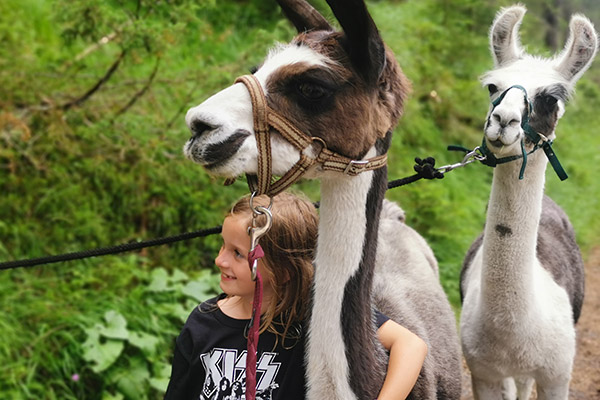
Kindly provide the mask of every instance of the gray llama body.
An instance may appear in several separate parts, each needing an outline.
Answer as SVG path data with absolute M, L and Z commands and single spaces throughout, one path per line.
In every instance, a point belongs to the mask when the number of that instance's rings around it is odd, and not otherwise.
M 419 379 L 408 399 L 459 399 L 461 392 L 461 356 L 454 312 L 439 281 L 437 261 L 430 247 L 418 233 L 404 223 L 404 212 L 397 204 L 386 200 L 383 204 L 380 220 L 378 250 L 373 290 L 375 306 L 391 318 L 418 335 L 428 344 L 429 351 Z

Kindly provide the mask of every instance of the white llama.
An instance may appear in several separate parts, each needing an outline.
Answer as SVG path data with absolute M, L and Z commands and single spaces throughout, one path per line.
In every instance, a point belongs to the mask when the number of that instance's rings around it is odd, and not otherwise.
M 555 138 L 555 129 L 576 82 L 589 66 L 597 51 L 597 35 L 589 19 L 579 15 L 573 16 L 570 22 L 570 36 L 563 51 L 552 60 L 527 55 L 519 45 L 518 30 L 526 9 L 519 5 L 499 11 L 490 31 L 491 49 L 496 69 L 483 75 L 482 82 L 489 89 L 492 102 L 485 126 L 484 144 L 491 157 L 501 160 L 495 168 L 485 227 L 482 235 L 474 242 L 465 259 L 461 276 L 463 303 L 460 327 L 463 352 L 471 373 L 475 399 L 528 399 L 535 381 L 538 399 L 567 399 L 576 341 L 574 325 L 580 314 L 584 292 L 583 264 L 573 229 L 564 212 L 544 194 L 544 178 L 551 147 L 528 154 L 525 166 L 523 158 L 503 163 L 508 157 L 521 156 L 523 151 L 531 152 L 537 139 L 540 144 Z
M 394 203 L 383 203 L 387 180 L 385 156 L 390 144 L 392 130 L 398 122 L 409 85 L 391 51 L 385 46 L 362 0 L 332 0 L 328 2 L 344 31 L 337 33 L 318 12 L 303 0 L 280 0 L 279 4 L 300 33 L 290 44 L 275 47 L 253 76 L 229 87 L 188 111 L 186 121 L 193 134 L 183 149 L 187 157 L 205 167 L 211 174 L 228 177 L 251 174 L 261 175 L 272 168 L 273 173 L 287 178 L 297 175 L 321 179 L 320 221 L 311 316 L 307 340 L 308 399 L 359 400 L 376 398 L 383 382 L 387 357 L 377 340 L 373 320 L 373 301 L 378 309 L 416 333 L 427 342 L 430 351 L 410 399 L 458 399 L 460 395 L 460 349 L 453 313 L 438 280 L 436 260 L 424 240 L 403 222 L 403 212 Z M 260 146 L 268 148 L 264 153 L 257 150 Z M 270 174 L 265 182 L 270 186 Z

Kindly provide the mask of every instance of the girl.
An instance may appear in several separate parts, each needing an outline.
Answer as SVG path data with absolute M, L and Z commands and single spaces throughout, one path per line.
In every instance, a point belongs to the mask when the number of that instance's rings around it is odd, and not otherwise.
M 312 203 L 295 195 L 284 192 L 274 197 L 272 206 L 273 222 L 271 229 L 259 240 L 265 254 L 258 262 L 258 269 L 263 278 L 263 298 L 261 311 L 260 336 L 258 344 L 256 378 L 256 399 L 301 400 L 305 399 L 304 354 L 305 331 L 303 325 L 307 317 L 313 271 L 312 261 L 314 257 L 318 226 L 318 215 Z M 171 377 L 165 399 L 241 399 L 241 388 L 245 388 L 245 364 L 247 329 L 252 310 L 254 286 L 247 257 L 251 244 L 248 232 L 252 219 L 249 198 L 245 197 L 238 201 L 224 220 L 222 231 L 223 244 L 215 262 L 221 273 L 220 286 L 224 293 L 199 305 L 190 315 L 176 342 Z M 426 345 L 419 337 L 380 314 L 377 318 L 379 339 L 390 355 L 387 375 L 378 400 L 403 399 L 408 395 L 418 376 L 427 351 Z M 253 198 L 253 205 L 267 206 L 271 200 L 264 196 Z M 264 222 L 259 215 L 257 222 L 259 226 Z

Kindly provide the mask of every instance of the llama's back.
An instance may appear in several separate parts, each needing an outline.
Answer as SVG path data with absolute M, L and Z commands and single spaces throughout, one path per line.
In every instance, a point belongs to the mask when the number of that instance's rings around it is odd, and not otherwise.
M 573 312 L 573 319 L 576 323 L 580 315 L 584 296 L 584 265 L 580 250 L 576 242 L 574 230 L 565 212 L 548 196 L 544 196 L 537 243 L 537 255 L 541 263 L 552 275 L 557 284 L 564 288 L 568 294 Z
M 459 399 L 461 392 L 461 358 L 455 316 L 439 281 L 437 263 L 432 251 L 423 238 L 411 228 L 404 224 L 404 213 L 396 203 L 384 201 L 380 222 L 378 248 L 374 284 L 375 303 L 379 310 L 423 339 L 428 344 L 428 354 L 419 379 L 409 398 L 418 399 Z

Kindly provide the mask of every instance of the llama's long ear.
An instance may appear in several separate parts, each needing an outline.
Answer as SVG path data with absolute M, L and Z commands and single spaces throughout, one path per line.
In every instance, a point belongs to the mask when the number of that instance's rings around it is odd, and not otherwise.
M 277 0 L 277 1 L 285 15 L 292 23 L 295 26 L 299 33 L 312 30 L 331 30 L 332 28 L 326 19 L 314 8 L 304 0 Z
M 369 84 L 375 84 L 378 80 L 385 66 L 385 47 L 375 24 L 367 10 L 366 6 L 362 0 L 326 0 L 344 31 L 346 37 L 345 48 L 348 53 L 353 64 L 357 70 Z
M 495 19 L 490 30 L 490 45 L 496 68 L 497 67 L 503 66 L 520 58 L 523 53 L 520 43 L 519 34 L 519 30 L 523 17 L 527 10 L 523 5 L 516 5 L 511 7 L 500 10 Z
M 571 18 L 570 25 L 570 34 L 564 49 L 557 58 L 557 65 L 556 69 L 567 79 L 573 83 L 577 81 L 590 66 L 598 48 L 598 37 L 593 25 L 587 18 L 581 15 L 576 15 Z

